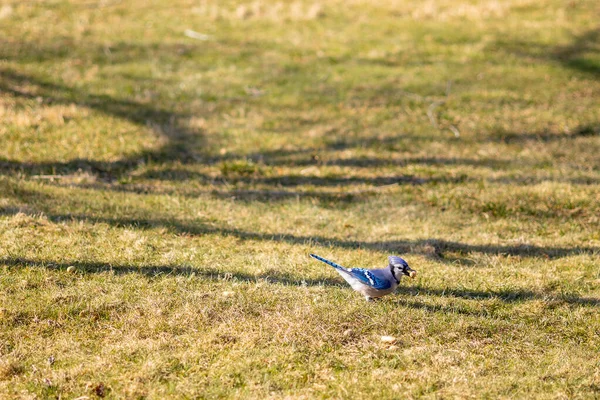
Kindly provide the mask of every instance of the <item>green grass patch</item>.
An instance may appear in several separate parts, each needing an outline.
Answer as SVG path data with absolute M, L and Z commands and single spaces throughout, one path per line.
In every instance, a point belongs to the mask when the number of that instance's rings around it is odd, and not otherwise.
M 600 51 L 596 1 L 395 1 L 376 2 L 215 2 L 103 1 L 6 2 L 0 8 L 0 329 L 0 398 L 11 398 L 597 398 L 600 393 L 600 157 Z M 367 304 L 330 269 L 307 256 L 313 252 L 348 266 L 383 267 L 388 254 L 401 254 L 420 275 L 383 300 Z

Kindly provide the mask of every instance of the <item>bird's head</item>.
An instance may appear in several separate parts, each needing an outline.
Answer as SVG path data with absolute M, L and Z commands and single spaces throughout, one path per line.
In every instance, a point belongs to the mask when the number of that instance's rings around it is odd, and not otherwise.
M 393 255 L 393 260 L 391 257 L 390 261 L 392 261 L 390 265 L 395 276 L 397 276 L 400 274 L 405 275 L 411 278 L 415 278 L 417 274 L 417 271 L 413 270 L 404 259 Z

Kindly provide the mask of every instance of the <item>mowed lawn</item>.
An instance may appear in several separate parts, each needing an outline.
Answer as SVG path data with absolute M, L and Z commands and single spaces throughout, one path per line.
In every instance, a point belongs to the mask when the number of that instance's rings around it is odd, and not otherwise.
M 268 1 L 8 0 L 0 4 L 0 398 L 149 398 L 362 399 L 449 398 L 600 398 L 600 4 L 595 0 Z M 309 258 L 312 252 L 350 267 L 385 267 L 388 254 L 402 255 L 420 275 L 403 282 L 397 293 L 369 304 L 326 265 Z

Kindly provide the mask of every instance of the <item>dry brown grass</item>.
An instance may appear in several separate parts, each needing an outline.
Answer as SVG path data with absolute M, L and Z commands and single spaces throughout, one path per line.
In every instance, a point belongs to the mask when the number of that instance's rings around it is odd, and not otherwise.
M 596 398 L 599 392 L 600 308 L 600 166 L 597 2 L 447 1 L 257 2 L 9 2 L 0 11 L 0 175 L 0 397 L 5 398 L 549 398 Z M 416 280 L 403 283 L 397 294 L 367 304 L 329 269 L 308 258 L 314 252 L 349 266 L 381 267 L 390 253 L 403 255 L 420 274 Z

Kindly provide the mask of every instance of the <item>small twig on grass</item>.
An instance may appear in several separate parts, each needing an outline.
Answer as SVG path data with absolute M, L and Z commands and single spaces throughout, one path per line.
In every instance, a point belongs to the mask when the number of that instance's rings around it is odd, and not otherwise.
M 188 37 L 193 39 L 205 41 L 211 39 L 211 36 L 209 35 L 194 31 L 190 29 L 186 29 L 183 34 Z
M 446 100 L 450 96 L 452 81 L 448 81 L 446 85 L 446 99 L 442 100 L 438 100 L 431 103 L 427 110 L 427 114 L 429 118 L 431 125 L 436 129 L 441 129 L 434 113 L 435 109 L 441 105 L 446 103 Z M 460 132 L 456 126 L 450 125 L 448 128 L 457 138 L 460 137 Z
M 443 100 L 437 100 L 439 101 L 435 101 L 428 107 L 427 114 L 431 123 L 434 128 L 439 129 L 439 124 L 438 126 L 437 120 L 433 112 L 439 106 L 445 103 L 447 101 Z
M 450 125 L 449 128 L 454 134 L 456 138 L 460 137 L 460 132 L 456 126 L 452 125 Z

